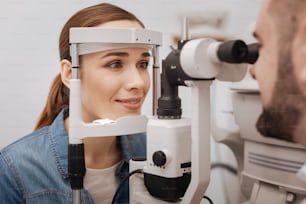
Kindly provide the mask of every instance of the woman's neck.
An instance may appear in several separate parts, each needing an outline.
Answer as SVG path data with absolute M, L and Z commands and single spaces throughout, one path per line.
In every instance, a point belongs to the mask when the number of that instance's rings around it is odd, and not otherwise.
M 85 159 L 85 163 L 87 168 L 100 169 L 107 168 L 112 166 L 117 163 L 121 160 L 121 154 L 120 147 L 118 146 L 116 137 L 112 136 L 114 137 L 103 137 L 97 138 L 89 137 L 84 139 Z

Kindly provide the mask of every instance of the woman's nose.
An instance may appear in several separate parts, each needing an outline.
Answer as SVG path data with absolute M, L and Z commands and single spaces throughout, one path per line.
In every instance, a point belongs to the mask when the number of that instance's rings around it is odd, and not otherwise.
M 144 78 L 144 73 L 142 73 L 139 69 L 135 68 L 132 68 L 126 76 L 128 81 L 127 86 L 128 89 L 139 89 L 143 88 L 146 83 L 147 78 L 145 76 Z

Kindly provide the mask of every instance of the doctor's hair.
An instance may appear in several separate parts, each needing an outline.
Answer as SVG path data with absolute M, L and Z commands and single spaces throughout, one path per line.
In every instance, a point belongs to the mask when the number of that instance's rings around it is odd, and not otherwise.
M 61 31 L 59 41 L 59 49 L 60 61 L 65 59 L 71 61 L 69 42 L 69 32 L 70 28 L 75 27 L 95 27 L 108 22 L 122 20 L 137 21 L 144 29 L 144 24 L 133 14 L 121 8 L 111 4 L 106 3 L 103 3 L 88 7 L 79 11 L 72 16 L 66 23 L 63 27 Z M 34 130 L 36 130 L 51 124 L 58 114 L 63 108 L 69 107 L 69 88 L 64 85 L 61 79 L 60 72 L 55 78 L 52 83 L 46 103 L 39 117 Z

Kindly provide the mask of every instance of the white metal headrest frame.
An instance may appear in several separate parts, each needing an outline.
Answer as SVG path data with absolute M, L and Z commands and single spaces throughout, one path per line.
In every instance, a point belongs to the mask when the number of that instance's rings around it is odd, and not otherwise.
M 125 28 L 104 28 L 92 27 L 88 28 L 70 28 L 70 52 L 72 68 L 72 78 L 70 81 L 70 88 L 69 115 L 70 119 L 69 124 L 69 145 L 74 146 L 73 151 L 79 151 L 77 152 L 73 152 L 73 155 L 84 155 L 84 147 L 82 150 L 83 137 L 115 136 L 138 133 L 146 131 L 147 117 L 143 116 L 128 116 L 120 118 L 113 122 L 105 124 L 92 122 L 93 123 L 85 123 L 82 119 L 81 83 L 78 77 L 79 59 L 79 54 L 84 54 L 127 47 L 144 47 L 152 48 L 153 62 L 153 109 L 154 113 L 157 99 L 157 89 L 155 88 L 157 84 L 159 73 L 158 47 L 162 45 L 162 36 L 160 32 L 143 29 Z M 73 189 L 73 203 L 81 203 L 81 188 L 77 189 Z M 82 161 L 78 161 L 81 169 L 81 167 L 84 163 Z
M 108 50 L 131 47 L 144 47 L 149 49 L 153 49 L 153 58 L 156 64 L 159 68 L 158 61 L 159 55 L 158 51 L 158 47 L 162 45 L 162 36 L 161 32 L 146 29 L 128 28 L 112 28 L 90 27 L 77 27 L 73 28 L 70 28 L 70 37 L 69 35 L 70 43 L 70 52 L 72 64 L 72 68 L 78 68 L 79 63 L 78 60 L 78 56 L 91 53 Z M 72 78 L 77 79 L 77 71 L 78 70 L 74 69 Z
M 69 109 L 70 113 L 69 138 L 69 144 L 76 144 L 81 143 L 84 136 L 96 136 L 132 134 L 145 131 L 147 118 L 142 116 L 131 119 L 131 117 L 127 119 L 121 118 L 114 124 L 106 126 L 102 124 L 90 123 L 84 123 L 82 120 L 81 94 L 79 74 L 78 75 L 79 65 L 79 56 L 85 54 L 108 50 L 131 47 L 143 47 L 152 49 L 153 63 L 153 109 L 153 116 L 156 111 L 157 103 L 157 99 L 159 95 L 158 81 L 159 77 L 159 54 L 158 49 L 162 44 L 162 36 L 161 32 L 153 31 L 145 29 L 127 28 L 110 28 L 88 27 L 84 27 L 80 28 L 70 28 L 70 52 L 72 68 L 72 78 L 70 81 L 70 102 Z
M 115 49 L 133 47 L 142 47 L 146 48 L 151 49 L 155 46 L 161 46 L 162 42 L 162 36 L 160 32 L 145 29 L 127 28 L 110 28 L 88 27 L 83 27 L 79 28 L 70 28 L 70 44 L 78 44 L 77 51 L 78 55 L 81 55 L 96 52 Z

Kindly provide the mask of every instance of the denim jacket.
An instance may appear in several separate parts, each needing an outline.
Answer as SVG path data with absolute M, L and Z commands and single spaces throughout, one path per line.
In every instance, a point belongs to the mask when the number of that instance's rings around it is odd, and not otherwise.
M 35 204 L 61 204 L 72 203 L 72 192 L 68 176 L 68 137 L 64 125 L 64 110 L 62 110 L 51 125 L 40 129 L 20 139 L 1 150 L 0 155 L 0 202 L 7 204 L 16 204 L 20 203 Z M 117 169 L 115 175 L 118 183 L 129 174 L 129 161 L 132 157 L 137 156 L 143 157 L 146 153 L 146 142 L 145 134 L 141 133 L 134 135 L 122 136 L 118 137 L 122 150 L 122 160 Z M 129 202 L 128 182 L 118 196 L 116 203 L 124 204 Z M 82 189 L 81 194 L 81 204 L 92 204 L 93 200 L 87 189 Z

